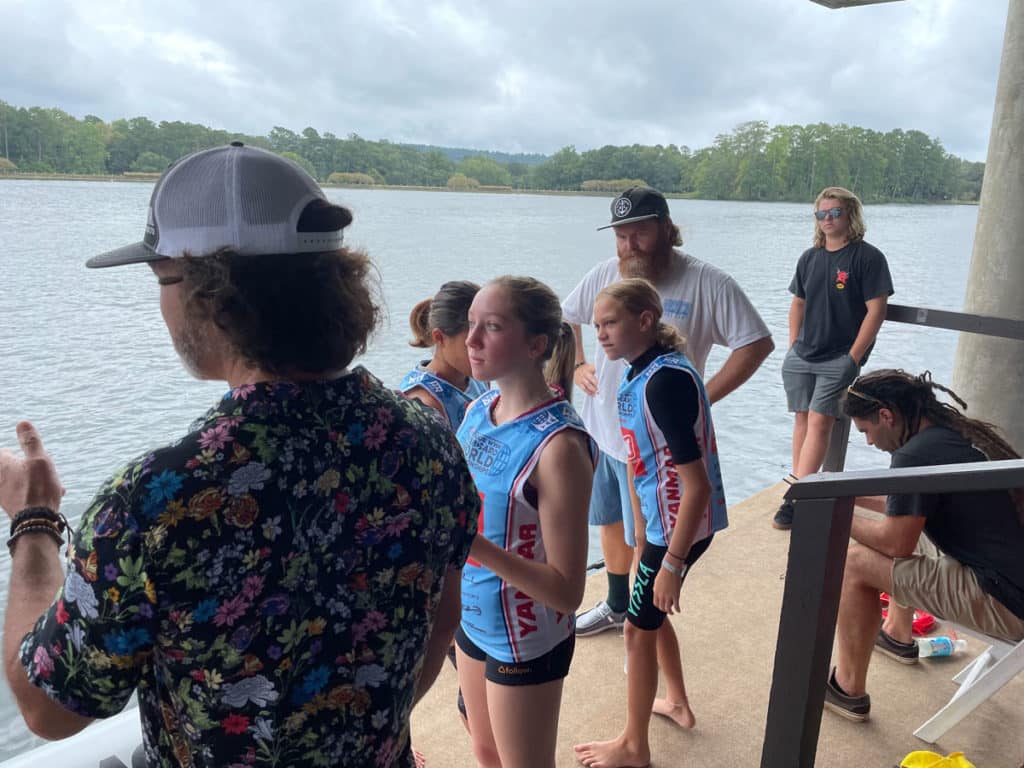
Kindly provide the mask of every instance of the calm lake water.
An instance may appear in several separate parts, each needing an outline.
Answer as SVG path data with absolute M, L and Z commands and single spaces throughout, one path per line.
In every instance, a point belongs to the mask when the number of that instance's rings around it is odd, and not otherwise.
M 223 385 L 192 380 L 179 365 L 159 315 L 157 283 L 144 265 L 95 272 L 82 266 L 88 256 L 141 239 L 151 185 L 130 183 L 1 181 L 0 192 L 0 446 L 13 446 L 15 422 L 26 417 L 37 425 L 67 488 L 63 511 L 74 521 L 101 483 L 126 459 L 177 436 L 224 393 Z M 613 234 L 594 230 L 607 221 L 609 199 L 598 197 L 511 195 L 334 189 L 328 197 L 351 207 L 356 215 L 346 242 L 366 247 L 380 270 L 389 318 L 360 362 L 393 387 L 416 361 L 419 352 L 408 346 L 408 310 L 448 279 L 483 281 L 504 273 L 534 275 L 565 296 L 591 265 L 614 254 Z M 788 284 L 798 256 L 811 243 L 811 205 L 672 200 L 673 219 L 682 227 L 687 251 L 728 271 L 740 282 L 772 330 L 778 349 L 744 387 L 714 407 L 728 501 L 735 504 L 789 472 L 791 423 L 779 374 L 787 338 Z M 977 212 L 974 206 L 868 206 L 868 240 L 887 253 L 896 289 L 893 302 L 954 310 L 962 308 Z M 930 368 L 938 381 L 949 383 L 957 333 L 891 324 L 883 327 L 869 367 Z M 33 745 L 5 684 L 0 683 L 0 761 Z M 854 470 L 884 466 L 888 460 L 854 436 L 846 466 Z M 0 608 L 5 607 L 10 564 L 6 548 L 0 547 Z M 718 369 L 727 352 L 715 349 L 708 362 L 708 375 Z

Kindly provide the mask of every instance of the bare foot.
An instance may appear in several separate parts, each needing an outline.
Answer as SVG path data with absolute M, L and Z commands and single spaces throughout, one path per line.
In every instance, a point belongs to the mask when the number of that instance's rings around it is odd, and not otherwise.
M 663 698 L 656 698 L 653 704 L 652 709 L 653 713 L 666 717 L 674 721 L 676 724 L 685 729 L 692 729 L 695 724 L 695 717 L 687 702 L 679 704 L 675 703 Z
M 589 768 L 647 768 L 650 763 L 650 757 L 649 748 L 628 744 L 622 736 L 615 740 L 600 742 L 591 742 L 573 746 L 576 756 L 580 763 Z

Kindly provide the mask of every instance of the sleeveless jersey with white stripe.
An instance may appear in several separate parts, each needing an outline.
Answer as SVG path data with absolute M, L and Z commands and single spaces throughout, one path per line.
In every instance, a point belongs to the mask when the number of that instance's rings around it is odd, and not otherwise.
M 699 393 L 698 415 L 693 428 L 711 486 L 711 496 L 694 539 L 698 541 L 728 526 L 727 509 L 710 404 L 702 379 L 690 361 L 677 351 L 658 357 L 631 380 L 624 376 L 616 396 L 621 429 L 634 470 L 634 483 L 645 522 L 647 542 L 665 547 L 674 528 L 683 491 L 665 436 L 654 420 L 646 400 L 646 388 L 652 376 L 660 369 L 668 367 L 683 371 L 692 377 Z
M 458 429 L 469 403 L 487 391 L 487 387 L 481 382 L 470 378 L 465 391 L 460 389 L 421 366 L 416 368 L 405 376 L 399 386 L 399 391 L 405 394 L 418 387 L 422 387 L 432 395 L 441 405 L 453 431 Z
M 544 448 L 554 436 L 566 429 L 576 429 L 586 435 L 582 422 L 571 404 L 563 399 L 551 401 L 501 425 L 494 425 L 490 410 L 500 392 L 492 389 L 473 403 L 467 411 L 457 435 L 482 500 L 478 533 L 505 550 L 539 562 L 547 562 L 535 491 L 527 492 L 527 481 L 537 464 Z M 525 662 L 543 655 L 574 633 L 575 615 L 562 613 L 541 603 L 500 579 L 497 575 L 471 558 L 462 569 L 462 628 L 471 641 L 494 659 L 510 662 Z M 588 437 L 592 459 L 596 462 L 596 444 Z

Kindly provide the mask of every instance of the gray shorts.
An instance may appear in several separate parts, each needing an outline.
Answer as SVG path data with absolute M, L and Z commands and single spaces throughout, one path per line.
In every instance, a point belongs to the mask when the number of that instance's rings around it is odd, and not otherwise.
M 857 378 L 860 368 L 856 361 L 847 354 L 831 360 L 820 362 L 807 362 L 791 349 L 787 352 L 782 368 L 782 376 L 787 398 L 789 412 L 805 412 L 810 411 L 837 418 L 841 415 L 839 405 L 842 396 L 849 385 Z
M 973 570 L 937 549 L 928 537 L 922 533 L 913 556 L 894 559 L 892 571 L 893 590 L 892 597 L 899 605 L 925 610 L 939 618 L 979 630 L 984 633 L 1014 643 L 1024 638 L 1024 622 L 1001 603 L 982 589 Z

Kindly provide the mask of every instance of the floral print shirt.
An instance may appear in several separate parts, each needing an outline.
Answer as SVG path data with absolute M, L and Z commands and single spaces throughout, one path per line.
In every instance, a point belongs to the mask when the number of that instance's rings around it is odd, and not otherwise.
M 148 764 L 164 766 L 412 766 L 408 721 L 417 680 L 446 572 L 463 567 L 476 527 L 480 503 L 457 442 L 428 410 L 386 389 L 363 368 L 332 381 L 248 385 L 232 390 L 182 439 L 131 462 L 104 485 L 84 515 L 74 542 L 73 565 L 56 600 L 21 644 L 21 659 L 32 681 L 68 709 L 93 718 L 119 713 L 137 689 Z

